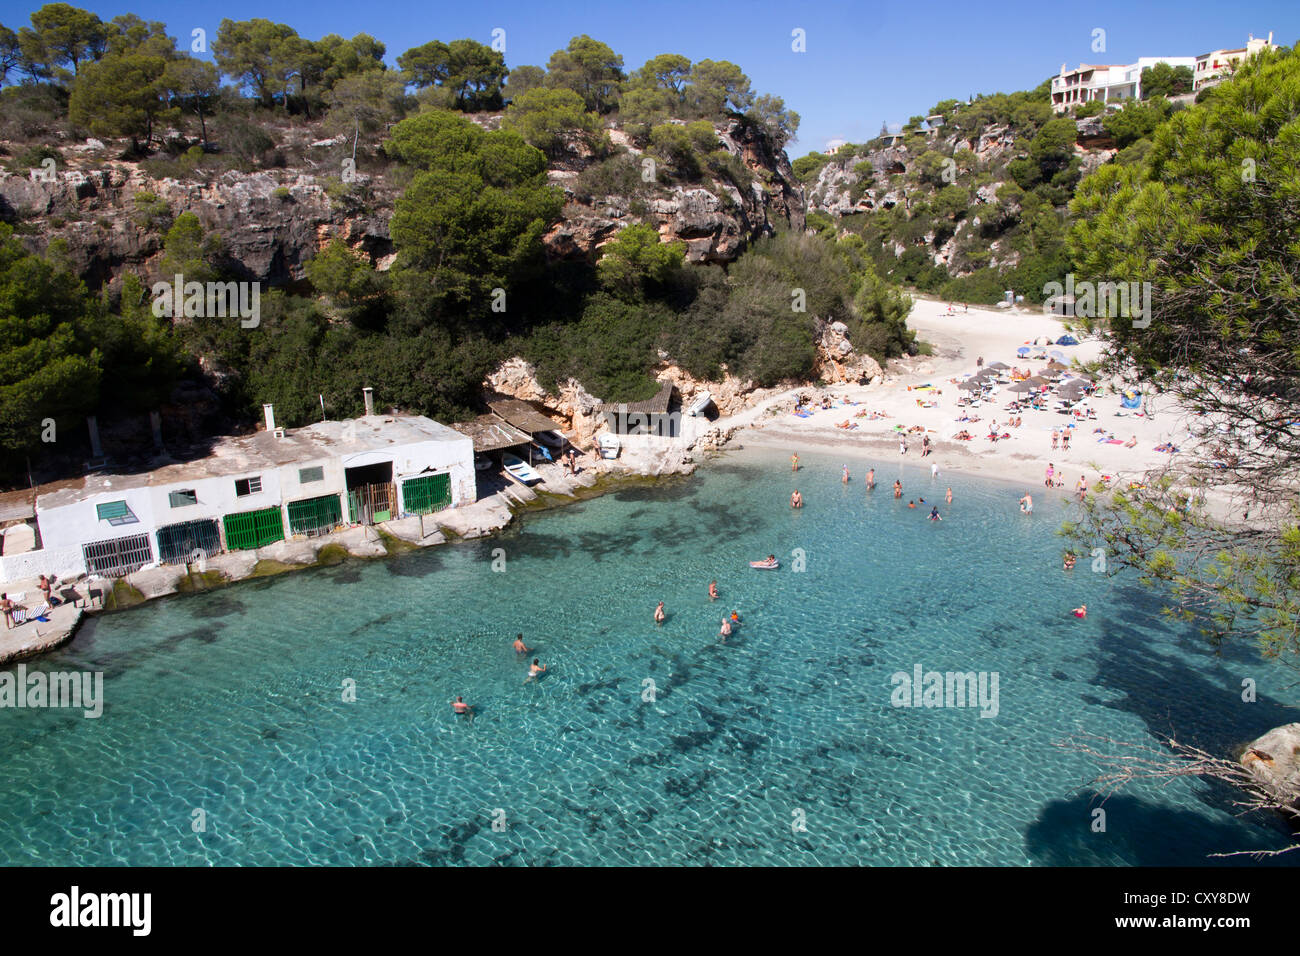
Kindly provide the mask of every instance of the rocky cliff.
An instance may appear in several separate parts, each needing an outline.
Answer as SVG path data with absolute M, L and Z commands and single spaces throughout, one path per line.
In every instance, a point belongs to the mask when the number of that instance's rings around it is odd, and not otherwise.
M 128 269 L 149 276 L 158 270 L 166 227 L 180 212 L 194 212 L 209 233 L 221 237 L 226 267 L 245 278 L 284 286 L 304 279 L 304 266 L 325 243 L 338 236 L 367 256 L 376 268 L 386 269 L 394 257 L 388 226 L 398 188 L 381 172 L 369 177 L 358 172 L 351 187 L 339 187 L 339 139 L 320 140 L 309 126 L 275 131 L 289 159 L 282 168 L 213 174 L 200 169 L 168 175 L 151 175 L 151 164 L 120 160 L 123 143 L 94 141 L 60 143 L 52 176 L 0 170 L 0 220 L 13 223 L 33 251 L 43 251 L 53 239 L 65 240 L 68 259 L 93 288 L 108 284 Z M 690 261 L 724 263 L 734 260 L 751 240 L 771 232 L 778 219 L 800 229 L 804 226 L 804 196 L 786 157 L 751 127 L 735 123 L 716 126 L 720 148 L 740 160 L 753 182 L 743 191 L 727 178 L 707 172 L 693 183 L 654 183 L 636 196 L 615 192 L 594 194 L 576 185 L 581 172 L 598 161 L 589 151 L 578 151 L 553 162 L 549 178 L 566 192 L 562 217 L 545 236 L 548 253 L 554 258 L 594 257 L 600 245 L 630 223 L 649 222 L 656 226 L 665 240 L 683 240 Z M 616 148 L 638 162 L 643 153 L 616 126 L 605 131 Z M 24 144 L 0 143 L 0 150 L 16 156 Z M 498 125 L 499 115 L 478 117 L 488 127 Z

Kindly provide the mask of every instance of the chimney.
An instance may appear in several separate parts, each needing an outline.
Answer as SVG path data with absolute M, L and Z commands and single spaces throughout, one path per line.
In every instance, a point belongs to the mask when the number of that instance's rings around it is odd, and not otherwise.
M 97 422 L 96 416 L 88 416 L 87 421 L 91 445 L 92 459 L 99 459 L 103 458 L 103 454 Z
M 365 411 L 365 416 L 371 416 L 374 414 L 373 399 L 373 389 L 367 386 L 363 388 L 363 395 Z
M 159 411 L 150 411 L 150 417 L 154 446 L 157 451 L 162 452 L 164 448 L 161 427 L 161 416 Z
M 274 433 L 276 428 L 273 409 L 273 404 L 264 404 L 263 407 L 265 419 L 266 431 Z

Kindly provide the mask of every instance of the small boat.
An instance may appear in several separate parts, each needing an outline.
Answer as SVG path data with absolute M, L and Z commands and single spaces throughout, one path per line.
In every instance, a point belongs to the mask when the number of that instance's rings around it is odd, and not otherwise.
M 699 394 L 690 404 L 686 410 L 686 414 L 691 417 L 696 417 L 704 413 L 712 403 L 712 396 L 707 390 Z
M 513 454 L 505 453 L 502 458 L 505 469 L 511 476 L 525 484 L 531 484 L 542 480 L 541 476 L 528 464 Z
M 475 471 L 485 471 L 490 469 L 493 464 L 490 458 L 483 455 L 475 456 L 474 463 Z
M 605 459 L 617 459 L 621 448 L 621 443 L 618 437 L 611 433 L 606 432 L 597 436 L 597 443 L 600 450 L 601 457 Z
M 536 432 L 533 436 L 534 440 L 541 444 L 553 449 L 560 449 L 564 447 L 566 440 L 564 436 L 557 431 L 551 430 Z
M 772 562 L 764 561 L 753 561 L 749 562 L 751 568 L 766 570 L 776 570 L 780 568 L 780 560 L 776 560 Z

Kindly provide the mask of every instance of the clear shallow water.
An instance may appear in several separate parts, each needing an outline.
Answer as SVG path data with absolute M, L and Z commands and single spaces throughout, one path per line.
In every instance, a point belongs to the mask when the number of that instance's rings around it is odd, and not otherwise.
M 1204 864 L 1208 852 L 1285 846 L 1280 826 L 1233 818 L 1230 795 L 1195 781 L 1131 789 L 1107 802 L 1107 833 L 1090 832 L 1092 796 L 1074 791 L 1097 772 L 1090 760 L 1051 745 L 1078 730 L 1143 741 L 1155 729 L 1219 749 L 1295 718 L 1287 673 L 1243 650 L 1214 658 L 1193 630 L 1166 626 L 1151 594 L 1089 572 L 1087 558 L 1068 576 L 1059 569 L 1061 499 L 1035 492 L 1036 516 L 1018 514 L 1019 487 L 947 475 L 932 483 L 917 461 L 904 471 L 904 502 L 890 497 L 898 463 L 881 464 L 875 493 L 864 492 L 860 461 L 847 488 L 839 482 L 840 459 L 807 455 L 797 481 L 807 505 L 795 514 L 785 504 L 793 485 L 785 456 L 745 451 L 708 466 L 695 478 L 622 493 L 528 519 L 504 537 L 250 583 L 89 621 L 71 647 L 30 667 L 103 670 L 106 706 L 98 721 L 61 711 L 0 710 L 0 863 L 5 864 L 962 864 Z M 999 672 L 999 715 L 983 720 L 976 709 L 895 709 L 890 674 L 926 670 Z M 519 630 L 551 671 L 525 687 L 526 664 L 508 646 Z M 716 641 L 721 614 L 736 608 L 745 622 L 725 647 Z M 779 573 L 751 571 L 745 562 L 775 551 L 787 565 Z M 941 503 L 942 524 L 905 505 L 917 494 Z M 473 721 L 452 716 L 448 703 L 458 693 L 479 710 Z M 1258 681 L 1259 703 L 1240 703 L 1242 677 Z M 807 571 L 790 571 L 792 549 L 805 549 Z M 667 602 L 667 624 L 651 623 L 656 601 Z M 1080 600 L 1091 610 L 1084 623 L 1067 616 Z M 356 681 L 356 703 L 343 702 L 343 681 Z M 705 590 L 717 578 L 723 598 L 711 606 Z M 505 572 L 492 572 L 495 548 L 505 549 Z M 192 832 L 194 810 L 205 811 L 206 832 Z M 653 703 L 641 699 L 647 678 L 657 686 Z

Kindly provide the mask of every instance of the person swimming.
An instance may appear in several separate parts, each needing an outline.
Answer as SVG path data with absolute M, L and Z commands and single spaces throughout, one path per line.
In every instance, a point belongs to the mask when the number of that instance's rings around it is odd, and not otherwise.
M 1073 615 L 1077 618 L 1081 619 L 1086 618 L 1087 612 L 1087 608 L 1086 603 L 1080 606 L 1080 607 L 1073 609 Z
M 525 684 L 538 678 L 540 674 L 544 673 L 547 669 L 547 665 L 540 665 L 539 659 L 535 658 L 529 668 L 529 672 L 524 682 Z
M 518 653 L 528 653 L 531 649 L 526 646 L 522 638 L 522 634 L 518 634 L 513 643 L 513 649 Z
M 666 620 L 666 616 L 664 608 L 664 602 L 660 601 L 657 606 L 654 613 L 654 620 L 656 624 L 662 624 Z
M 718 597 L 718 591 L 716 583 L 716 580 L 710 582 L 708 592 L 710 600 L 716 600 Z
M 1063 560 L 1063 570 L 1070 571 L 1075 567 L 1076 558 L 1073 552 L 1066 551 Z
M 928 518 L 933 521 L 941 521 L 942 519 L 938 511 L 937 506 L 934 506 Z
M 462 696 L 457 696 L 456 700 L 451 704 L 455 713 L 459 715 L 473 715 L 473 710 L 471 706 L 464 702 Z
M 730 616 L 730 621 L 734 624 L 739 624 L 741 621 L 738 612 L 733 610 Z M 774 562 L 775 560 L 774 556 L 768 559 Z
M 913 499 L 913 501 L 909 501 L 908 508 L 912 509 L 916 508 L 916 503 Z

